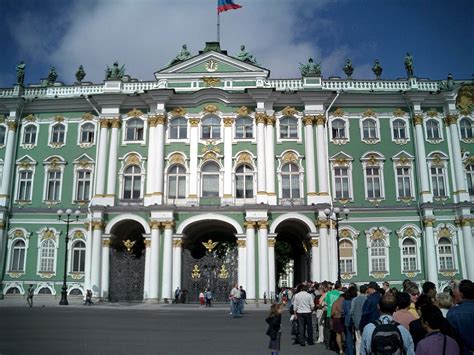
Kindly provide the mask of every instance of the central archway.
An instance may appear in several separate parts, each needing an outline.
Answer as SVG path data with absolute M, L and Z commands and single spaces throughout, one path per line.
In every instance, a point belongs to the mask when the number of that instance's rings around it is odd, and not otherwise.
M 197 302 L 199 299 L 199 293 L 209 289 L 213 294 L 213 302 L 227 302 L 230 291 L 234 282 L 237 282 L 238 270 L 238 260 L 237 239 L 235 236 L 236 230 L 233 225 L 221 220 L 207 220 L 201 221 L 197 221 L 190 224 L 183 230 L 183 239 L 181 289 L 187 293 L 187 299 L 191 302 Z

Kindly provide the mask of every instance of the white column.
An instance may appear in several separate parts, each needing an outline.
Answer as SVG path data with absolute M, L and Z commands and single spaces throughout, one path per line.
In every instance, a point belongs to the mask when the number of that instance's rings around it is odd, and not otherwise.
M 100 297 L 101 293 L 101 267 L 102 245 L 101 246 L 102 238 L 102 233 L 103 223 L 101 220 L 97 221 L 97 220 L 92 222 L 93 227 L 92 248 L 91 276 L 91 289 L 94 297 Z
M 145 247 L 145 263 L 144 278 L 144 282 L 143 299 L 145 300 L 149 300 L 150 298 L 150 281 L 151 259 L 151 240 L 149 236 L 147 236 L 144 241 Z
M 148 152 L 146 182 L 146 200 L 150 197 L 154 191 L 155 182 L 154 184 L 156 166 L 156 154 L 157 150 L 156 146 L 157 142 L 156 133 L 156 128 L 157 122 L 156 117 L 150 117 L 148 120 L 149 133 L 148 142 Z M 152 204 L 151 201 L 148 205 Z
M 265 161 L 266 165 L 266 189 L 268 201 L 268 204 L 273 205 L 277 205 L 277 200 L 275 188 L 275 150 L 274 146 L 275 142 L 274 135 L 274 128 L 275 118 L 272 116 L 266 116 L 266 142 L 265 151 L 266 157 Z
M 165 228 L 164 232 L 163 243 L 163 261 L 162 294 L 162 298 L 164 299 L 173 300 L 172 279 L 173 275 L 172 271 L 173 261 L 173 253 L 172 236 L 174 221 L 167 221 L 163 223 Z
M 157 147 L 156 158 L 156 168 L 154 172 L 155 175 L 154 180 L 155 185 L 154 192 L 157 196 L 160 204 L 162 204 L 163 196 L 164 178 L 164 144 L 165 140 L 164 127 L 166 120 L 165 115 L 157 115 L 156 138 L 156 143 Z
M 151 229 L 151 233 L 150 248 L 146 250 L 150 252 L 149 256 L 150 262 L 149 285 L 149 299 L 158 301 L 159 295 L 158 289 L 159 283 L 159 255 L 160 227 L 160 222 L 156 221 L 150 221 Z
M 237 240 L 238 252 L 238 283 L 243 286 L 246 291 L 247 289 L 247 296 L 248 294 L 248 288 L 246 274 L 247 270 L 246 265 L 247 265 L 246 250 L 246 241 L 245 236 L 238 236 L 241 237 Z
M 421 202 L 432 202 L 432 196 L 430 191 L 429 182 L 428 170 L 426 160 L 426 155 L 424 142 L 423 125 L 423 116 L 420 114 L 415 114 L 413 120 L 415 126 L 416 144 L 416 159 L 419 177 L 419 181 L 421 189 L 420 193 L 421 195 Z
M 181 276 L 182 254 L 182 242 L 181 238 L 177 239 L 173 239 L 173 274 L 172 291 L 176 289 L 179 286 L 181 289 Z
M 316 175 L 315 162 L 315 156 L 314 133 L 313 128 L 314 116 L 305 116 L 303 120 L 305 127 L 305 152 L 306 170 L 305 170 L 307 189 L 307 204 L 317 203 L 316 198 L 316 183 L 315 179 Z
M 255 222 L 251 221 L 244 222 L 246 229 L 246 266 L 247 264 L 246 273 L 246 283 L 247 299 L 256 299 L 256 293 L 255 272 L 256 274 L 255 265 Z
M 328 232 L 328 223 L 325 218 L 318 221 L 319 227 L 319 235 L 320 263 L 320 281 L 334 281 L 330 280 L 329 269 L 329 260 L 328 237 L 329 239 Z
M 85 242 L 86 246 L 85 261 L 85 267 L 84 286 L 85 290 L 90 289 L 92 290 L 91 281 L 92 259 L 92 245 L 93 233 L 92 224 L 89 222 L 89 224 L 86 238 Z M 91 215 L 88 215 L 88 221 L 92 220 L 91 219 Z
M 6 140 L 6 147 L 4 159 L 3 171 L 1 185 L 0 199 L 3 203 L 1 205 L 6 206 L 8 202 L 6 201 L 9 199 L 14 199 L 14 197 L 10 196 L 10 189 L 12 180 L 12 170 L 14 162 L 13 159 L 15 140 L 15 134 L 17 127 L 15 121 L 10 120 L 6 123 L 8 124 L 8 128 Z
M 337 280 L 338 270 L 338 262 L 337 251 L 338 247 L 336 235 L 336 231 L 334 222 L 330 222 L 328 232 L 328 246 L 329 252 L 328 250 L 329 260 L 329 276 L 332 281 Z
M 425 265 L 426 269 L 425 271 L 426 279 L 432 282 L 436 285 L 438 285 L 438 276 L 436 252 L 436 246 L 433 228 L 433 224 L 435 221 L 434 217 L 432 217 L 432 211 L 426 211 L 427 215 L 423 220 L 425 227 L 424 239 L 425 243 L 424 247 L 425 255 Z
M 6 255 L 5 251 L 7 247 L 7 240 L 5 228 L 5 222 L 4 222 L 6 218 L 4 217 L 2 222 L 0 222 L 0 265 L 5 265 L 5 269 L 6 268 L 9 267 L 4 262 Z M 1 268 L 3 272 L 3 268 Z
M 265 128 L 266 116 L 264 112 L 259 112 L 254 116 L 256 116 L 257 126 L 257 186 L 257 203 L 267 203 L 266 189 L 265 152 Z
M 268 222 L 263 220 L 258 222 L 259 231 L 258 240 L 259 249 L 258 247 L 259 256 L 258 260 L 259 270 L 259 289 L 258 298 L 263 300 L 265 292 L 267 298 L 269 298 L 269 274 L 268 247 Z
M 97 166 L 96 189 L 96 195 L 102 198 L 105 193 L 105 181 L 106 173 L 107 165 L 106 167 L 107 161 L 107 150 L 108 144 L 107 139 L 109 120 L 103 118 L 100 122 L 100 134 L 98 146 L 99 151 L 98 154 L 98 160 L 96 166 Z
M 469 195 L 467 191 L 466 181 L 463 166 L 461 150 L 457 124 L 458 116 L 456 115 L 446 115 L 445 122 L 449 127 L 451 138 L 450 142 L 451 144 L 453 164 L 455 173 L 455 179 L 456 187 L 457 191 L 453 191 L 455 195 L 459 195 L 460 202 L 469 201 Z
M 317 165 L 318 188 L 318 192 L 319 196 L 325 196 L 327 200 L 327 198 L 329 195 L 329 188 L 328 159 L 325 145 L 328 144 L 326 140 L 325 131 L 324 127 L 326 120 L 324 115 L 320 114 L 316 116 L 316 126 L 317 124 L 316 132 L 317 136 L 316 141 Z
M 120 118 L 116 118 L 111 120 L 111 127 L 112 125 L 111 133 L 108 158 L 109 165 L 107 171 L 107 197 L 115 197 L 116 189 L 117 171 L 117 167 L 118 143 L 118 132 L 120 125 Z
M 103 300 L 107 300 L 109 295 L 109 268 L 110 238 L 107 236 L 106 238 L 102 238 L 102 260 L 101 265 L 102 263 L 101 278 L 101 297 Z
M 198 160 L 198 153 L 199 131 L 199 119 L 195 118 L 190 120 L 190 156 L 189 171 L 190 169 L 189 178 L 189 199 L 197 200 L 198 186 L 198 178 L 197 174 Z
M 465 256 L 466 266 L 466 274 L 467 274 L 465 278 L 472 280 L 474 280 L 474 259 L 472 254 L 474 249 L 474 242 L 472 233 L 471 222 L 471 218 L 465 217 L 460 220 L 462 228 L 462 232 L 463 238 L 464 248 L 463 252 Z
M 323 281 L 321 277 L 320 270 L 320 257 L 319 248 L 318 246 L 319 242 L 317 238 L 312 238 L 311 241 L 311 256 L 312 254 L 311 263 L 311 280 L 314 281 Z
M 276 270 L 275 259 L 275 242 L 276 242 L 274 238 L 276 235 L 271 238 L 273 239 L 268 239 L 268 253 L 269 273 L 268 271 L 269 277 L 269 293 L 266 297 L 275 299 L 276 288 L 275 281 L 276 277 L 276 273 L 275 268 Z
M 224 118 L 224 136 L 223 134 L 224 142 L 224 188 L 223 199 L 222 201 L 223 205 L 233 202 L 232 185 L 232 126 L 234 121 L 233 118 Z

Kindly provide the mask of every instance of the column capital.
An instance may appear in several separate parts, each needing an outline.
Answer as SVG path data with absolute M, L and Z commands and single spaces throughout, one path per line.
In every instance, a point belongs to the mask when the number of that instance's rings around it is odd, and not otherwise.
M 10 120 L 7 121 L 8 129 L 12 131 L 16 131 L 17 125 L 18 124 L 14 121 Z
M 310 242 L 312 247 L 318 247 L 319 245 L 319 240 L 314 238 L 310 240 Z
M 246 247 L 246 240 L 242 239 L 238 239 L 237 241 L 237 245 L 239 248 L 243 248 Z
M 262 123 L 263 124 L 267 123 L 266 122 L 267 115 L 263 112 L 258 112 L 256 113 L 255 114 L 255 119 L 257 123 L 258 124 Z
M 261 229 L 268 229 L 268 225 L 269 225 L 268 221 L 264 220 L 260 220 L 258 221 L 257 222 L 258 228 Z
M 316 118 L 314 117 L 316 116 L 309 115 L 305 115 L 303 118 L 303 122 L 305 126 L 311 125 L 311 126 L 313 125 Z
M 224 125 L 224 127 L 232 127 L 233 123 L 234 123 L 234 119 L 231 117 L 226 117 L 223 119 Z
M 244 227 L 247 229 L 254 229 L 256 225 L 256 221 L 245 221 L 244 223 Z
M 148 238 L 146 238 L 144 242 L 146 248 L 150 248 L 151 246 L 151 240 Z
M 105 129 L 109 128 L 110 124 L 110 122 L 111 120 L 107 118 L 101 118 L 100 121 L 100 128 L 107 128 Z
M 450 115 L 446 115 L 446 117 L 444 119 L 444 123 L 449 126 L 454 124 L 454 126 L 457 122 L 459 116 L 455 114 L 448 114 Z
M 274 239 L 268 239 L 268 247 L 273 247 L 274 249 L 276 242 L 276 240 Z
M 120 128 L 121 124 L 121 122 L 120 118 L 116 117 L 117 118 L 110 119 L 109 123 L 112 128 Z
M 151 229 L 159 229 L 161 226 L 161 222 L 156 220 L 150 220 L 149 223 L 149 227 L 150 225 Z
M 183 242 L 182 239 L 174 239 L 173 242 L 173 247 L 182 247 Z
M 423 122 L 423 115 L 419 114 L 415 114 L 413 117 L 413 121 L 414 125 L 421 125 Z
M 4 230 L 5 228 L 5 222 L 4 221 L 0 221 L 0 230 Z
M 166 122 L 166 116 L 162 114 L 160 114 L 158 115 L 150 116 L 148 119 L 148 123 L 150 127 L 155 127 L 159 124 L 165 124 Z
M 426 228 L 427 227 L 433 227 L 434 222 L 435 224 L 436 219 L 433 217 L 425 217 L 423 218 L 423 222 Z
M 273 115 L 266 115 L 266 124 L 269 126 L 273 126 L 275 124 L 276 120 L 275 116 Z
M 200 120 L 199 118 L 192 118 L 190 119 L 189 120 L 190 126 L 193 127 L 198 127 Z
M 110 238 L 106 238 L 102 240 L 102 246 L 105 247 L 110 247 L 111 242 Z
M 324 114 L 319 114 L 315 116 L 315 119 L 316 125 L 320 125 L 324 126 L 326 122 L 326 116 L 325 118 Z
M 162 227 L 163 225 L 164 229 L 173 229 L 174 225 L 175 225 L 174 221 L 170 220 L 162 222 Z
M 464 217 L 461 217 L 455 220 L 455 224 L 460 226 L 463 227 L 467 227 L 471 226 L 472 218 L 468 216 Z
M 325 218 L 320 218 L 315 221 L 315 225 L 319 228 L 328 228 L 329 226 L 329 221 Z
M 106 224 L 105 223 L 103 220 L 94 220 L 90 222 L 93 230 L 101 230 L 105 229 Z

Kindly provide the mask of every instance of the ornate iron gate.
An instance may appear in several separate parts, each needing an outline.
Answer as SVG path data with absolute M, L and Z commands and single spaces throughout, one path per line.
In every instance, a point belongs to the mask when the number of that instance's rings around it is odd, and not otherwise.
M 196 259 L 191 255 L 191 251 L 187 249 L 183 249 L 182 267 L 182 285 L 181 289 L 187 291 L 187 299 L 191 302 L 197 302 L 199 299 L 199 293 L 206 289 L 210 289 L 213 294 L 213 302 L 227 302 L 233 283 L 237 281 L 238 266 L 237 249 L 234 245 L 226 250 L 223 256 L 215 250 L 207 251 L 205 255 L 200 259 Z
M 116 250 L 112 248 L 110 250 L 110 256 L 109 301 L 113 302 L 124 301 L 143 301 L 144 283 L 144 277 L 145 255 L 136 256 L 134 253 L 126 250 Z

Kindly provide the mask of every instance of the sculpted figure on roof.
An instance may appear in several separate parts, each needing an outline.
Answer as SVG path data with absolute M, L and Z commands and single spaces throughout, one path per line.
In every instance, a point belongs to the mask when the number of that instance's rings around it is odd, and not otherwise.
M 188 59 L 191 57 L 191 53 L 188 51 L 187 46 L 188 45 L 184 44 L 183 43 L 182 48 L 179 53 L 175 58 L 171 60 L 168 66 L 170 66 L 176 64 L 180 62 Z
M 319 63 L 315 64 L 312 58 L 310 57 L 307 64 L 304 64 L 300 63 L 300 67 L 301 75 L 304 77 L 317 77 L 321 76 L 321 64 Z
M 22 60 L 16 67 L 17 83 L 18 85 L 22 85 L 24 84 L 25 70 L 25 66 L 26 66 Z
M 242 61 L 245 62 L 252 64 L 257 65 L 257 62 L 255 57 L 245 50 L 245 45 L 241 45 L 240 49 L 242 50 L 238 53 L 237 58 Z
M 48 74 L 48 83 L 50 84 L 54 84 L 56 81 L 58 75 L 57 74 L 54 66 L 52 66 Z
M 85 76 L 86 76 L 86 71 L 85 73 L 84 69 L 82 65 L 80 65 L 75 75 L 77 82 L 81 83 Z
M 380 64 L 379 60 L 375 60 L 374 64 L 372 68 L 373 73 L 376 75 L 376 79 L 380 79 L 380 78 L 382 74 L 383 69 L 381 65 Z
M 112 67 L 113 68 L 111 68 L 107 66 L 106 73 L 106 80 L 121 79 L 123 76 L 125 72 L 125 68 L 123 64 L 120 68 L 118 61 L 115 61 Z
M 345 73 L 348 79 L 350 79 L 354 71 L 354 68 L 350 59 L 346 59 L 346 62 L 343 68 L 343 70 Z
M 413 62 L 413 57 L 407 51 L 404 61 L 405 68 L 407 72 L 407 76 L 409 77 L 413 77 L 414 73 Z

